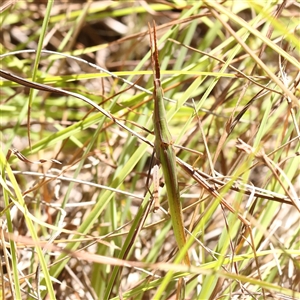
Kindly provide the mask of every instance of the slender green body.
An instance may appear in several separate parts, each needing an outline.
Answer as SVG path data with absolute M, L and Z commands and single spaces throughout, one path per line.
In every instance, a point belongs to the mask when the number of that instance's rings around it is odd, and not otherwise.
M 181 201 L 176 169 L 176 158 L 174 149 L 172 145 L 172 138 L 167 123 L 163 97 L 163 91 L 160 80 L 160 71 L 158 62 L 158 58 L 156 41 L 155 26 L 154 29 L 154 36 L 151 49 L 154 47 L 154 53 L 152 53 L 152 63 L 154 71 L 154 111 L 153 116 L 155 140 L 154 144 L 156 156 L 161 164 L 166 187 L 170 213 L 175 237 L 179 250 L 183 248 L 186 243 L 186 235 L 185 235 Z M 189 257 L 187 252 L 184 259 L 185 264 L 190 265 Z

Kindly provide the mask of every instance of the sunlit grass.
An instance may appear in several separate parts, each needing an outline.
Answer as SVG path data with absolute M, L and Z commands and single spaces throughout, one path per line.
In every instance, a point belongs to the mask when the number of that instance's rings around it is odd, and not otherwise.
M 230 299 L 242 297 L 246 299 L 300 298 L 299 275 L 300 235 L 299 212 L 299 118 L 299 34 L 297 30 L 299 15 L 296 3 L 281 9 L 271 2 L 264 5 L 257 1 L 194 2 L 178 1 L 175 7 L 149 3 L 143 6 L 136 2 L 89 2 L 82 4 L 48 4 L 49 22 L 45 22 L 46 6 L 20 1 L 2 12 L 1 69 L 10 74 L 10 80 L 1 79 L 1 166 L 3 246 L 6 255 L 2 267 L 2 298 L 43 299 L 74 299 L 167 299 L 176 293 L 178 278 L 185 277 L 185 299 Z M 149 207 L 153 186 L 146 184 L 153 149 L 152 98 L 152 84 L 147 26 L 154 18 L 157 23 L 159 54 L 168 120 L 178 158 L 178 174 L 182 197 L 192 268 L 174 263 L 177 248 L 171 227 L 164 184 L 160 192 L 162 209 L 155 213 Z M 18 82 L 14 76 L 62 89 L 65 94 L 28 88 Z M 233 214 L 201 185 L 202 180 L 237 212 Z M 42 46 L 39 61 L 35 53 L 26 50 L 37 47 L 40 37 Z M 83 100 L 85 96 L 93 106 Z

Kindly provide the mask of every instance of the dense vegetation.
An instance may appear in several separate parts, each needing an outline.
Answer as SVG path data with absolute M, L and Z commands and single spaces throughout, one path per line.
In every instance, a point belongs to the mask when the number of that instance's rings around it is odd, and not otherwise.
M 299 3 L 295 1 L 253 1 L 7 1 L 1 4 L 1 133 L 1 187 L 2 299 L 170 299 L 177 296 L 183 299 L 300 299 L 300 198 L 300 167 L 299 92 L 300 68 Z M 157 25 L 159 55 L 168 121 L 178 160 L 177 167 L 191 266 L 181 265 L 168 211 L 168 205 L 163 177 L 160 182 L 160 209 L 153 213 L 153 179 L 151 169 L 153 146 L 153 89 L 148 26 L 154 19 Z M 184 278 L 185 286 L 178 287 L 178 278 Z

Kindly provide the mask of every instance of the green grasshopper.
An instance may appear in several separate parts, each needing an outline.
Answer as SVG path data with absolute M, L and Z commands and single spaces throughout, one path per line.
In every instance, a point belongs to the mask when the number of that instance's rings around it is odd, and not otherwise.
M 156 37 L 155 22 L 153 22 L 153 37 L 152 37 L 150 24 L 149 27 L 149 31 L 151 47 L 151 58 L 154 80 L 154 89 L 153 93 L 154 103 L 154 108 L 153 117 L 155 141 L 154 146 L 156 157 L 161 165 L 165 182 L 172 224 L 175 237 L 179 250 L 182 250 L 186 243 L 186 238 L 183 219 L 179 187 L 176 169 L 176 157 L 172 142 L 172 137 L 168 127 L 168 123 L 167 123 L 163 97 L 163 91 L 160 79 L 160 70 L 158 58 L 157 39 Z M 188 253 L 187 252 L 184 258 L 184 263 L 189 266 L 190 264 Z

